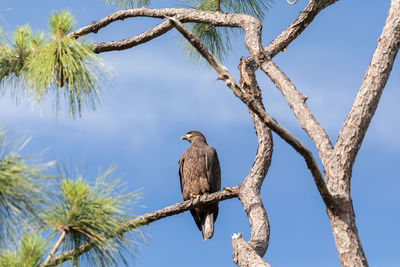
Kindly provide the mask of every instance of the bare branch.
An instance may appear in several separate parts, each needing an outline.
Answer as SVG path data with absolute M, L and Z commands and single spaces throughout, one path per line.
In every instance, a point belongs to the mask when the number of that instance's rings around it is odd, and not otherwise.
M 307 133 L 313 141 L 316 147 L 323 165 L 326 166 L 326 164 L 333 152 L 333 147 L 328 136 L 323 128 L 312 114 L 306 103 L 307 98 L 298 91 L 293 83 L 279 68 L 274 62 L 270 61 L 276 54 L 283 50 L 295 39 L 302 33 L 313 20 L 322 10 L 338 1 L 339 0 L 325 0 L 321 1 L 315 0 L 311 0 L 307 6 L 291 24 L 264 49 L 265 55 L 266 53 L 265 61 L 260 62 L 261 68 L 270 78 L 284 96 L 290 107 L 293 111 L 299 124 Z
M 325 166 L 333 151 L 333 147 L 326 132 L 312 114 L 306 103 L 307 97 L 298 92 L 294 84 L 285 74 L 273 61 L 269 60 L 270 61 L 264 61 L 261 65 L 261 69 L 266 73 L 282 94 L 287 101 L 290 107 L 293 111 L 299 124 L 313 140 L 323 164 Z
M 137 9 L 122 10 L 114 13 L 77 30 L 69 34 L 68 36 L 73 36 L 77 38 L 90 33 L 96 33 L 101 29 L 113 22 L 132 17 L 151 17 L 155 18 L 176 17 L 181 23 L 190 22 L 196 22 L 210 24 L 215 26 L 232 27 L 238 27 L 243 28 L 246 33 L 244 40 L 246 46 L 250 51 L 252 56 L 256 58 L 258 52 L 262 51 L 261 40 L 261 30 L 262 26 L 259 20 L 249 15 L 241 14 L 229 14 L 212 11 L 204 11 L 191 9 L 177 8 L 154 9 L 142 8 L 135 8 Z
M 160 36 L 168 31 L 173 28 L 172 24 L 168 20 L 159 24 L 153 28 L 145 32 L 135 36 L 120 41 L 116 41 L 100 43 L 94 44 L 94 49 L 95 53 L 99 53 L 111 51 L 128 49 L 138 45 L 142 44 Z
M 174 25 L 182 34 L 190 42 L 218 73 L 220 79 L 224 81 L 228 87 L 232 89 L 233 93 L 247 105 L 264 123 L 268 127 L 276 133 L 296 150 L 299 154 L 303 156 L 306 162 L 307 167 L 311 172 L 317 187 L 328 209 L 329 209 L 335 206 L 335 202 L 327 189 L 321 173 L 317 164 L 311 152 L 292 134 L 266 113 L 261 105 L 253 98 L 246 95 L 240 85 L 238 85 L 234 79 L 223 65 L 221 65 L 218 61 L 207 49 L 197 37 L 196 37 L 188 30 L 175 18 L 170 18 L 174 23 Z
M 225 190 L 210 194 L 196 199 L 180 202 L 162 209 L 145 214 L 128 221 L 123 225 L 121 226 L 120 231 L 116 231 L 118 235 L 122 235 L 128 231 L 164 218 L 181 213 L 194 208 L 237 197 L 240 186 L 234 186 L 236 187 L 225 189 Z M 75 256 L 79 256 L 93 248 L 94 244 L 91 242 L 86 242 L 80 246 L 77 250 L 73 250 L 69 251 L 63 253 L 58 256 L 51 258 L 47 263 L 43 263 L 42 267 L 54 266 L 66 261 L 71 260 Z M 108 236 L 105 238 L 110 239 L 115 236 Z
M 133 17 L 142 17 L 165 18 L 166 16 L 171 17 L 177 17 L 182 22 L 199 22 L 213 24 L 220 26 L 241 27 L 241 20 L 253 17 L 242 14 L 227 14 L 211 11 L 203 11 L 191 9 L 177 8 L 154 9 L 144 8 L 134 8 L 136 9 L 121 10 L 107 16 L 89 25 L 76 30 L 68 35 L 78 37 L 92 33 L 96 33 L 101 29 L 113 22 Z
M 384 28 L 381 35 L 378 40 L 377 45 L 357 95 L 344 123 L 339 134 L 337 142 L 334 149 L 336 154 L 340 154 L 340 159 L 338 163 L 343 166 L 346 173 L 350 172 L 359 149 L 363 140 L 365 134 L 378 105 L 381 95 L 388 79 L 396 56 L 400 46 L 400 0 L 392 0 Z
M 76 30 L 68 35 L 78 37 L 91 33 L 96 33 L 101 29 L 113 22 L 119 20 L 123 20 L 127 18 L 144 16 L 147 17 L 164 18 L 166 16 L 171 17 L 175 17 L 183 23 L 188 22 L 199 22 L 211 24 L 216 26 L 243 27 L 243 22 L 247 22 L 257 20 L 250 16 L 242 14 L 227 14 L 211 11 L 202 11 L 189 9 L 175 8 L 158 9 L 136 8 L 137 9 L 122 10 L 114 13 L 77 30 Z M 305 28 L 309 25 L 319 12 L 328 6 L 338 1 L 339 0 L 311 0 L 304 10 L 300 14 L 297 19 L 292 22 L 285 31 L 284 31 L 267 46 L 264 50 L 267 55 L 271 58 L 288 46 L 296 37 L 302 33 Z
M 249 109 L 257 136 L 258 140 L 256 157 L 248 175 L 244 180 L 239 191 L 239 198 L 248 217 L 251 230 L 251 236 L 248 243 L 260 257 L 263 257 L 268 247 L 269 243 L 270 228 L 267 214 L 260 196 L 260 190 L 271 163 L 273 147 L 272 136 L 271 131 L 253 111 Z M 239 67 L 241 76 L 240 83 L 242 87 L 248 95 L 252 96 L 263 107 L 261 95 L 261 91 L 258 86 L 255 76 L 256 66 L 245 58 L 242 58 Z M 234 252 L 237 246 L 233 246 L 233 254 L 241 254 L 241 252 Z M 248 266 L 239 261 L 239 266 Z

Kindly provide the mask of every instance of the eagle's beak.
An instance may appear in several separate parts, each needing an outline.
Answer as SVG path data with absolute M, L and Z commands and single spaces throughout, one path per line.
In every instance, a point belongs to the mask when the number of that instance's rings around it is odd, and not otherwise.
M 186 140 L 190 142 L 189 139 L 193 136 L 190 134 L 186 134 L 180 138 L 182 139 L 180 140 Z

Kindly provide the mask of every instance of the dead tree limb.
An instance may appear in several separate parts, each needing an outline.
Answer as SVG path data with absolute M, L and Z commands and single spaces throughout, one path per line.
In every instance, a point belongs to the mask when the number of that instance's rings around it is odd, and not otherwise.
M 252 249 L 251 254 L 258 254 L 254 259 L 258 259 L 268 265 L 262 258 L 266 252 L 269 244 L 270 229 L 268 217 L 260 195 L 261 188 L 271 163 L 273 148 L 272 136 L 271 131 L 253 111 L 249 109 L 258 140 L 256 157 L 248 175 L 244 180 L 239 191 L 239 199 L 248 217 L 251 231 L 250 239 L 245 245 L 240 243 L 240 239 L 232 238 L 233 256 L 234 261 L 240 266 L 253 266 L 248 257 L 248 252 Z M 239 65 L 239 69 L 241 76 L 240 83 L 245 93 L 255 99 L 264 109 L 262 101 L 261 92 L 258 86 L 255 76 L 255 67 L 247 58 L 242 58 Z
M 168 20 L 159 24 L 153 28 L 147 31 L 135 36 L 123 40 L 117 41 L 98 43 L 94 44 L 94 53 L 101 53 L 111 51 L 115 51 L 128 49 L 133 47 L 147 42 L 162 35 L 174 27 L 172 25 Z
M 271 60 L 262 62 L 261 67 L 260 67 L 280 91 L 288 103 L 294 113 L 299 124 L 311 138 L 317 149 L 320 158 L 324 167 L 333 151 L 333 147 L 326 132 L 313 115 L 306 104 L 307 97 L 302 94 L 298 91 L 293 83 L 277 65 Z

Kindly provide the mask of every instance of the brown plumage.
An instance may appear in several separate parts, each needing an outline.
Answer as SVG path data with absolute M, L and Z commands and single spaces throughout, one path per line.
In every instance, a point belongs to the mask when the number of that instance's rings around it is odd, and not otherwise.
M 188 149 L 183 153 L 179 162 L 179 172 L 182 196 L 184 200 L 188 200 L 194 197 L 202 195 L 207 193 L 211 193 L 219 191 L 221 187 L 221 176 L 219 160 L 215 149 L 207 144 L 206 139 L 203 134 L 198 131 L 190 131 L 180 138 L 183 140 L 187 140 L 191 143 Z M 218 202 L 207 206 L 190 210 L 193 217 L 199 229 L 202 233 L 203 240 L 209 239 L 213 236 L 214 228 L 214 223 L 217 218 L 218 212 Z

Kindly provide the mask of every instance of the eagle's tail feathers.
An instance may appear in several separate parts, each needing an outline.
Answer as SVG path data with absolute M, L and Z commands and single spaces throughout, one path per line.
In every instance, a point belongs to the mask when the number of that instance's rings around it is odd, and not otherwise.
M 205 217 L 204 222 L 202 225 L 202 229 L 201 229 L 203 240 L 204 242 L 207 238 L 208 239 L 212 238 L 214 230 L 214 216 L 213 212 L 209 212 Z

